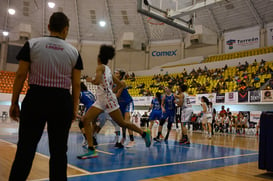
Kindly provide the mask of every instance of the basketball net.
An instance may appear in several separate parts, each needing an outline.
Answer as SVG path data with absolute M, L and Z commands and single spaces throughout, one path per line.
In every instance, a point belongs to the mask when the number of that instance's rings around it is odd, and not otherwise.
M 163 37 L 164 33 L 164 31 L 166 27 L 165 23 L 161 22 L 151 18 L 150 16 L 147 20 L 148 26 L 149 26 L 151 39 L 161 39 Z

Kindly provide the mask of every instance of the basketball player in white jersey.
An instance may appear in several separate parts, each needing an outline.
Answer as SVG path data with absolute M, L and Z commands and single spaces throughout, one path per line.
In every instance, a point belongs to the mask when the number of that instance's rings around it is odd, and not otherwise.
M 189 99 L 189 97 L 186 91 L 187 91 L 187 85 L 181 84 L 178 91 L 178 95 L 174 96 L 180 101 L 176 102 L 177 104 L 177 105 L 181 107 L 181 123 L 182 133 L 182 137 L 180 141 L 181 144 L 190 144 L 190 142 L 187 133 L 187 128 L 185 127 L 186 123 L 188 123 L 189 122 L 193 112 L 192 107 L 190 104 Z
M 111 69 L 107 66 L 109 60 L 111 60 L 115 55 L 115 49 L 111 46 L 105 45 L 101 45 L 99 54 L 97 62 L 98 64 L 96 70 L 96 74 L 95 78 L 91 80 L 91 83 L 98 85 L 98 90 L 97 88 L 96 94 L 97 100 L 90 108 L 85 115 L 82 120 L 84 124 L 85 132 L 87 136 L 88 146 L 88 153 L 84 154 L 78 156 L 79 159 L 84 159 L 91 158 L 99 156 L 98 155 L 93 145 L 93 140 L 91 135 L 93 135 L 92 123 L 93 123 L 98 115 L 104 111 L 108 113 L 115 122 L 121 127 L 127 128 L 132 130 L 140 134 L 145 141 L 147 147 L 150 147 L 151 143 L 151 139 L 150 130 L 144 131 L 135 125 L 129 122 L 125 122 L 123 118 L 122 114 L 119 108 L 118 100 L 112 90 L 114 82 L 118 88 L 122 86 L 120 81 L 116 77 L 112 75 Z
M 207 130 L 206 125 L 208 125 L 208 138 L 211 139 L 212 137 L 212 125 L 211 127 L 212 123 L 212 108 L 213 107 L 209 106 L 209 101 L 207 97 L 203 96 L 201 98 L 201 104 L 203 111 L 202 110 L 203 114 L 203 115 L 201 119 L 202 121 L 202 125 L 205 132 Z

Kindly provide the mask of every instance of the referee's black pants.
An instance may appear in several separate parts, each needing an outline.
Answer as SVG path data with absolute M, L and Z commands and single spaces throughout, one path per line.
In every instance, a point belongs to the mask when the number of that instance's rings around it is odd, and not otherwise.
M 43 133 L 46 122 L 47 124 L 48 140 L 50 156 L 49 167 L 49 177 L 51 181 L 67 181 L 67 142 L 73 116 L 73 109 L 72 98 L 69 92 L 69 90 L 56 88 L 50 88 L 35 86 L 30 86 L 26 96 L 22 102 L 19 126 L 19 137 L 15 159 L 12 166 L 9 179 L 11 181 L 25 181 L 27 178 L 31 169 L 34 157 L 38 143 Z M 45 169 L 44 167 L 39 169 Z

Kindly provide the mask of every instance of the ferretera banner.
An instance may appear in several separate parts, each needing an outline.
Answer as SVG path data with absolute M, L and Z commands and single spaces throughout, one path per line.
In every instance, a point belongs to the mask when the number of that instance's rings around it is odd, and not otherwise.
M 260 37 L 259 28 L 253 27 L 255 28 L 252 28 L 241 30 L 225 33 L 225 53 L 235 52 L 239 51 L 252 49 L 259 48 L 260 44 Z

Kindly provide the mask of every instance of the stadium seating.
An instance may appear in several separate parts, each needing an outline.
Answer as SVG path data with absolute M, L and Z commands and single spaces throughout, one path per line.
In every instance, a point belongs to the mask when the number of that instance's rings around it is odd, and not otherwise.
M 269 47 L 266 47 L 255 49 L 243 51 L 231 53 L 225 54 L 215 55 L 207 57 L 203 62 L 205 63 L 210 62 L 220 61 L 232 59 L 239 58 L 241 58 L 249 56 L 259 55 L 269 53 L 273 53 L 273 46 Z
M 218 83 L 220 84 L 230 76 L 233 77 L 237 71 L 238 73 L 239 80 L 244 80 L 244 76 L 242 75 L 246 72 L 244 71 L 238 71 L 238 67 L 228 67 L 227 69 L 222 72 L 223 77 L 220 79 L 214 79 L 212 76 L 200 75 L 196 78 L 192 77 L 187 77 L 187 79 L 185 83 L 187 84 L 189 88 L 188 92 L 193 95 L 200 93 L 196 87 L 191 87 L 193 81 L 195 81 L 201 85 L 205 85 L 207 92 L 205 93 L 211 93 Z M 144 90 L 149 89 L 152 93 L 153 96 L 156 92 L 163 92 L 163 90 L 158 87 L 149 87 L 153 84 L 160 84 L 161 87 L 167 86 L 169 82 L 165 81 L 162 81 L 158 83 L 156 80 L 153 80 L 153 76 L 142 76 L 140 77 L 135 77 L 135 81 L 127 80 L 126 81 L 127 86 L 130 87 L 129 92 L 132 96 L 143 96 L 139 93 L 141 89 L 142 88 L 137 88 L 137 86 L 143 83 L 145 84 L 144 89 L 143 87 Z M 254 84 L 255 88 L 260 88 L 266 81 L 267 80 L 271 78 L 271 74 L 269 73 L 264 73 L 257 76 L 259 77 L 260 81 L 254 83 L 254 79 L 250 78 L 250 83 Z M 227 89 L 221 89 L 219 93 L 223 93 L 237 91 L 240 86 L 238 82 L 234 81 L 225 81 L 227 85 Z M 246 70 L 248 76 L 250 77 L 258 71 L 260 65 L 259 63 L 255 66 L 251 65 L 250 64 Z M 266 62 L 264 67 L 270 67 L 273 71 L 273 62 Z M 181 73 L 176 73 L 174 74 L 169 74 L 169 76 L 174 77 L 178 76 L 181 77 Z M 174 85 L 173 87 L 173 91 L 175 91 L 178 87 L 178 85 Z
M 13 89 L 13 84 L 15 77 L 16 73 L 15 72 L 1 71 L 0 72 L 0 93 L 12 93 Z M 27 80 L 26 80 L 23 87 L 21 94 L 26 94 L 26 93 L 28 86 Z

